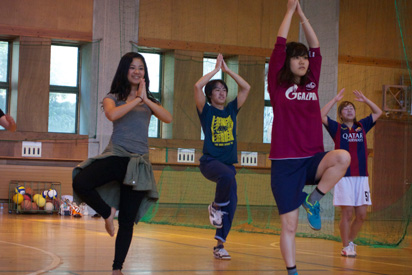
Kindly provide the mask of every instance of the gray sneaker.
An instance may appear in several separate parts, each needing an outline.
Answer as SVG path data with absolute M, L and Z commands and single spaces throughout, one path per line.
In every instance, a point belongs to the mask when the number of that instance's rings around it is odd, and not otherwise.
M 226 260 L 230 260 L 231 258 L 231 257 L 228 252 L 224 249 L 223 245 L 219 245 L 219 246 L 214 247 L 214 249 L 213 253 L 215 258 L 217 259 Z
M 216 228 L 222 228 L 223 224 L 222 225 L 222 220 L 223 212 L 220 210 L 215 209 L 212 205 L 211 203 L 208 207 L 209 215 L 209 219 L 211 224 Z

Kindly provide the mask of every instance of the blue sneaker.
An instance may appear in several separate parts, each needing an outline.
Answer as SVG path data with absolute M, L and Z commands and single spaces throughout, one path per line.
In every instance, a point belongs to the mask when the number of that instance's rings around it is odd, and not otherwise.
M 309 195 L 308 195 L 302 205 L 305 209 L 307 213 L 307 217 L 309 222 L 310 227 L 314 230 L 320 230 L 321 228 L 321 220 L 319 212 L 320 212 L 320 205 L 318 201 L 317 201 L 313 204 L 312 204 L 309 202 L 308 201 Z

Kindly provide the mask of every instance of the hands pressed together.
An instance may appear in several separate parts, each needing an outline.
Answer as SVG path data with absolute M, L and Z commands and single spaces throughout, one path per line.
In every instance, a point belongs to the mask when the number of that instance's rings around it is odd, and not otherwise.
M 229 69 L 226 63 L 223 58 L 223 55 L 221 54 L 219 54 L 217 58 L 216 65 L 215 64 L 215 69 L 220 70 L 220 68 L 223 72 L 227 73 L 229 70 Z

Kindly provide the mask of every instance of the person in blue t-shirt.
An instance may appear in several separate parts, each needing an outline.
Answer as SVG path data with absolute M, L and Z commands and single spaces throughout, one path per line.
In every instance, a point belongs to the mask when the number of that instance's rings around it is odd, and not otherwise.
M 344 89 L 342 89 L 334 98 L 323 107 L 321 111 L 322 121 L 335 143 L 335 149 L 343 149 L 349 152 L 351 157 L 351 163 L 344 177 L 335 185 L 334 194 L 334 205 L 341 207 L 340 233 L 343 246 L 340 254 L 345 257 L 356 257 L 356 246 L 353 242 L 361 228 L 367 214 L 367 207 L 372 204 L 371 201 L 368 179 L 368 151 L 366 135 L 381 115 L 382 111 L 377 105 L 370 100 L 360 91 L 355 90 L 354 93 L 356 101 L 364 103 L 369 106 L 372 112 L 370 115 L 358 121 L 356 119 L 356 110 L 354 104 L 349 101 L 344 101 L 339 104 L 338 113 L 341 123 L 330 119 L 327 115 L 331 108 L 339 101 L 343 98 Z M 353 220 L 353 213 L 355 213 L 355 217 Z
M 221 54 L 218 54 L 217 61 L 214 70 L 200 78 L 194 86 L 194 96 L 199 117 L 205 136 L 203 150 L 203 155 L 200 159 L 200 171 L 207 179 L 216 182 L 215 200 L 208 206 L 209 214 L 209 218 L 212 225 L 217 228 L 215 238 L 217 241 L 217 245 L 213 250 L 214 257 L 217 259 L 230 260 L 230 255 L 224 248 L 223 243 L 225 243 L 231 227 L 237 204 L 237 185 L 235 177 L 236 170 L 233 164 L 238 162 L 237 157 L 236 128 L 236 117 L 239 110 L 246 100 L 250 90 L 250 86 L 244 79 L 234 72 L 229 69 Z M 221 69 L 225 73 L 232 77 L 238 85 L 239 89 L 237 97 L 226 105 L 228 90 L 226 83 L 222 80 L 210 80 Z M 202 90 L 205 86 L 205 90 L 206 98 Z

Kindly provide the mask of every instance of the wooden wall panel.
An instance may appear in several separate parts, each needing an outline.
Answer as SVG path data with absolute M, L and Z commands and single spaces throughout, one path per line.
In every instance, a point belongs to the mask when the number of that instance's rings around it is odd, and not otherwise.
M 277 32 L 286 10 L 286 2 L 281 0 L 259 0 L 255 1 L 235 0 L 221 1 L 215 0 L 211 1 L 193 0 L 172 0 L 162 1 L 140 0 L 139 32 L 139 43 L 145 39 L 152 39 L 206 43 L 218 45 L 233 45 L 239 48 L 244 47 L 251 47 L 271 49 L 274 44 Z M 289 40 L 298 40 L 299 28 L 298 18 L 294 17 L 289 35 Z M 151 45 L 144 44 L 150 47 L 158 47 L 155 42 Z M 214 52 L 212 46 L 210 51 Z
M 61 183 L 61 195 L 73 195 L 72 186 L 72 172 L 75 165 L 72 167 L 41 166 L 19 165 L 8 165 L 0 164 L 0 173 L 2 176 L 0 179 L 0 200 L 4 200 L 8 199 L 9 184 L 12 180 L 31 181 L 57 182 Z M 160 178 L 161 174 L 161 170 L 155 170 L 154 173 L 156 182 L 158 182 Z
M 142 32 L 144 33 L 143 37 L 160 37 L 171 40 L 172 39 L 171 34 L 173 25 L 171 24 L 164 25 L 165 22 L 169 22 L 173 21 L 171 0 L 148 0 L 146 1 L 139 1 L 139 37 L 143 35 L 140 34 Z
M 205 33 L 204 27 L 207 20 L 204 16 L 204 5 L 207 3 L 204 1 L 179 0 L 181 1 L 172 1 L 172 21 L 171 38 L 176 40 L 187 41 L 202 41 Z
M 57 141 L 40 141 L 42 144 L 41 153 L 41 157 L 27 157 L 30 159 L 39 159 L 37 160 L 46 159 L 71 160 L 77 160 L 81 161 L 87 158 L 88 148 L 88 142 Z M 22 156 L 22 141 L 1 141 L 0 156 L 4 157 L 21 158 Z
M 262 35 L 268 35 L 262 33 L 261 25 L 265 23 L 261 21 L 262 17 L 262 10 L 263 2 L 259 1 L 239 0 L 238 2 L 236 15 L 237 27 L 237 34 L 238 38 L 235 44 L 250 47 L 257 46 L 262 47 L 261 43 L 260 45 Z M 277 30 L 272 30 L 272 35 L 275 31 L 277 34 Z M 266 46 L 270 48 L 270 44 Z
M 385 0 L 385 1 L 366 0 L 364 1 L 340 1 L 339 51 L 340 55 L 364 56 L 371 57 L 380 58 L 399 59 L 400 55 L 399 38 L 399 31 L 398 29 L 394 1 Z
M 88 136 L 72 134 L 52 133 L 21 132 L 17 131 L 18 132 L 0 131 L 0 157 L 11 158 L 22 158 L 22 141 L 31 141 L 42 142 L 42 156 L 34 158 L 30 157 L 27 159 L 36 159 L 41 161 L 44 159 L 65 160 L 72 161 L 80 161 L 86 159 L 88 156 L 88 147 L 89 141 Z
M 202 15 L 205 19 L 201 27 L 203 28 L 207 27 L 208 31 L 202 31 L 204 35 L 202 42 L 205 42 L 217 44 L 223 44 L 236 45 L 231 42 L 236 41 L 237 37 L 237 26 L 233 23 L 238 21 L 238 14 L 234 12 L 226 12 L 222 15 L 222 11 L 232 11 L 237 9 L 238 1 L 236 0 L 223 1 L 219 0 L 208 1 L 210 7 L 221 7 L 220 11 L 215 9 L 204 7 L 203 10 L 204 15 Z
M 199 52 L 180 51 L 176 50 L 175 53 L 175 66 L 174 73 L 175 71 L 173 106 L 173 118 L 174 122 L 173 127 L 173 139 L 200 139 L 200 124 L 194 101 L 194 85 L 202 75 L 203 71 L 203 53 Z
M 375 133 L 374 160 L 373 163 L 373 189 L 372 198 L 374 211 L 382 210 L 397 203 L 402 202 L 402 198 L 410 187 L 411 181 L 411 165 L 412 157 L 410 153 L 412 150 L 412 121 L 381 120 L 377 122 Z M 398 214 L 403 213 L 399 209 L 395 208 Z
M 48 120 L 50 65 L 51 39 L 41 38 L 20 37 L 19 68 L 18 97 L 18 104 L 17 127 L 18 131 L 48 132 Z
M 5 35 L 43 37 L 83 41 L 91 41 L 93 28 L 93 0 L 85 0 L 81 1 L 73 0 L 40 0 L 36 1 L 28 0 L 2 0 L 0 12 L 0 34 Z
M 243 77 L 251 86 L 251 90 L 245 103 L 242 107 L 238 115 L 238 127 L 237 131 L 238 135 L 238 141 L 242 142 L 263 143 L 263 118 L 264 106 L 265 80 L 264 82 L 265 74 L 265 58 L 259 57 L 243 56 L 239 56 L 238 60 L 239 62 L 239 75 Z
M 40 166 L 18 165 L 6 165 L 0 164 L 0 174 L 2 175 L 0 181 L 0 199 L 8 199 L 8 189 L 10 181 L 13 180 L 35 181 L 60 182 L 61 184 L 61 194 L 66 195 L 72 195 L 71 180 L 71 176 L 73 167 L 58 167 Z

